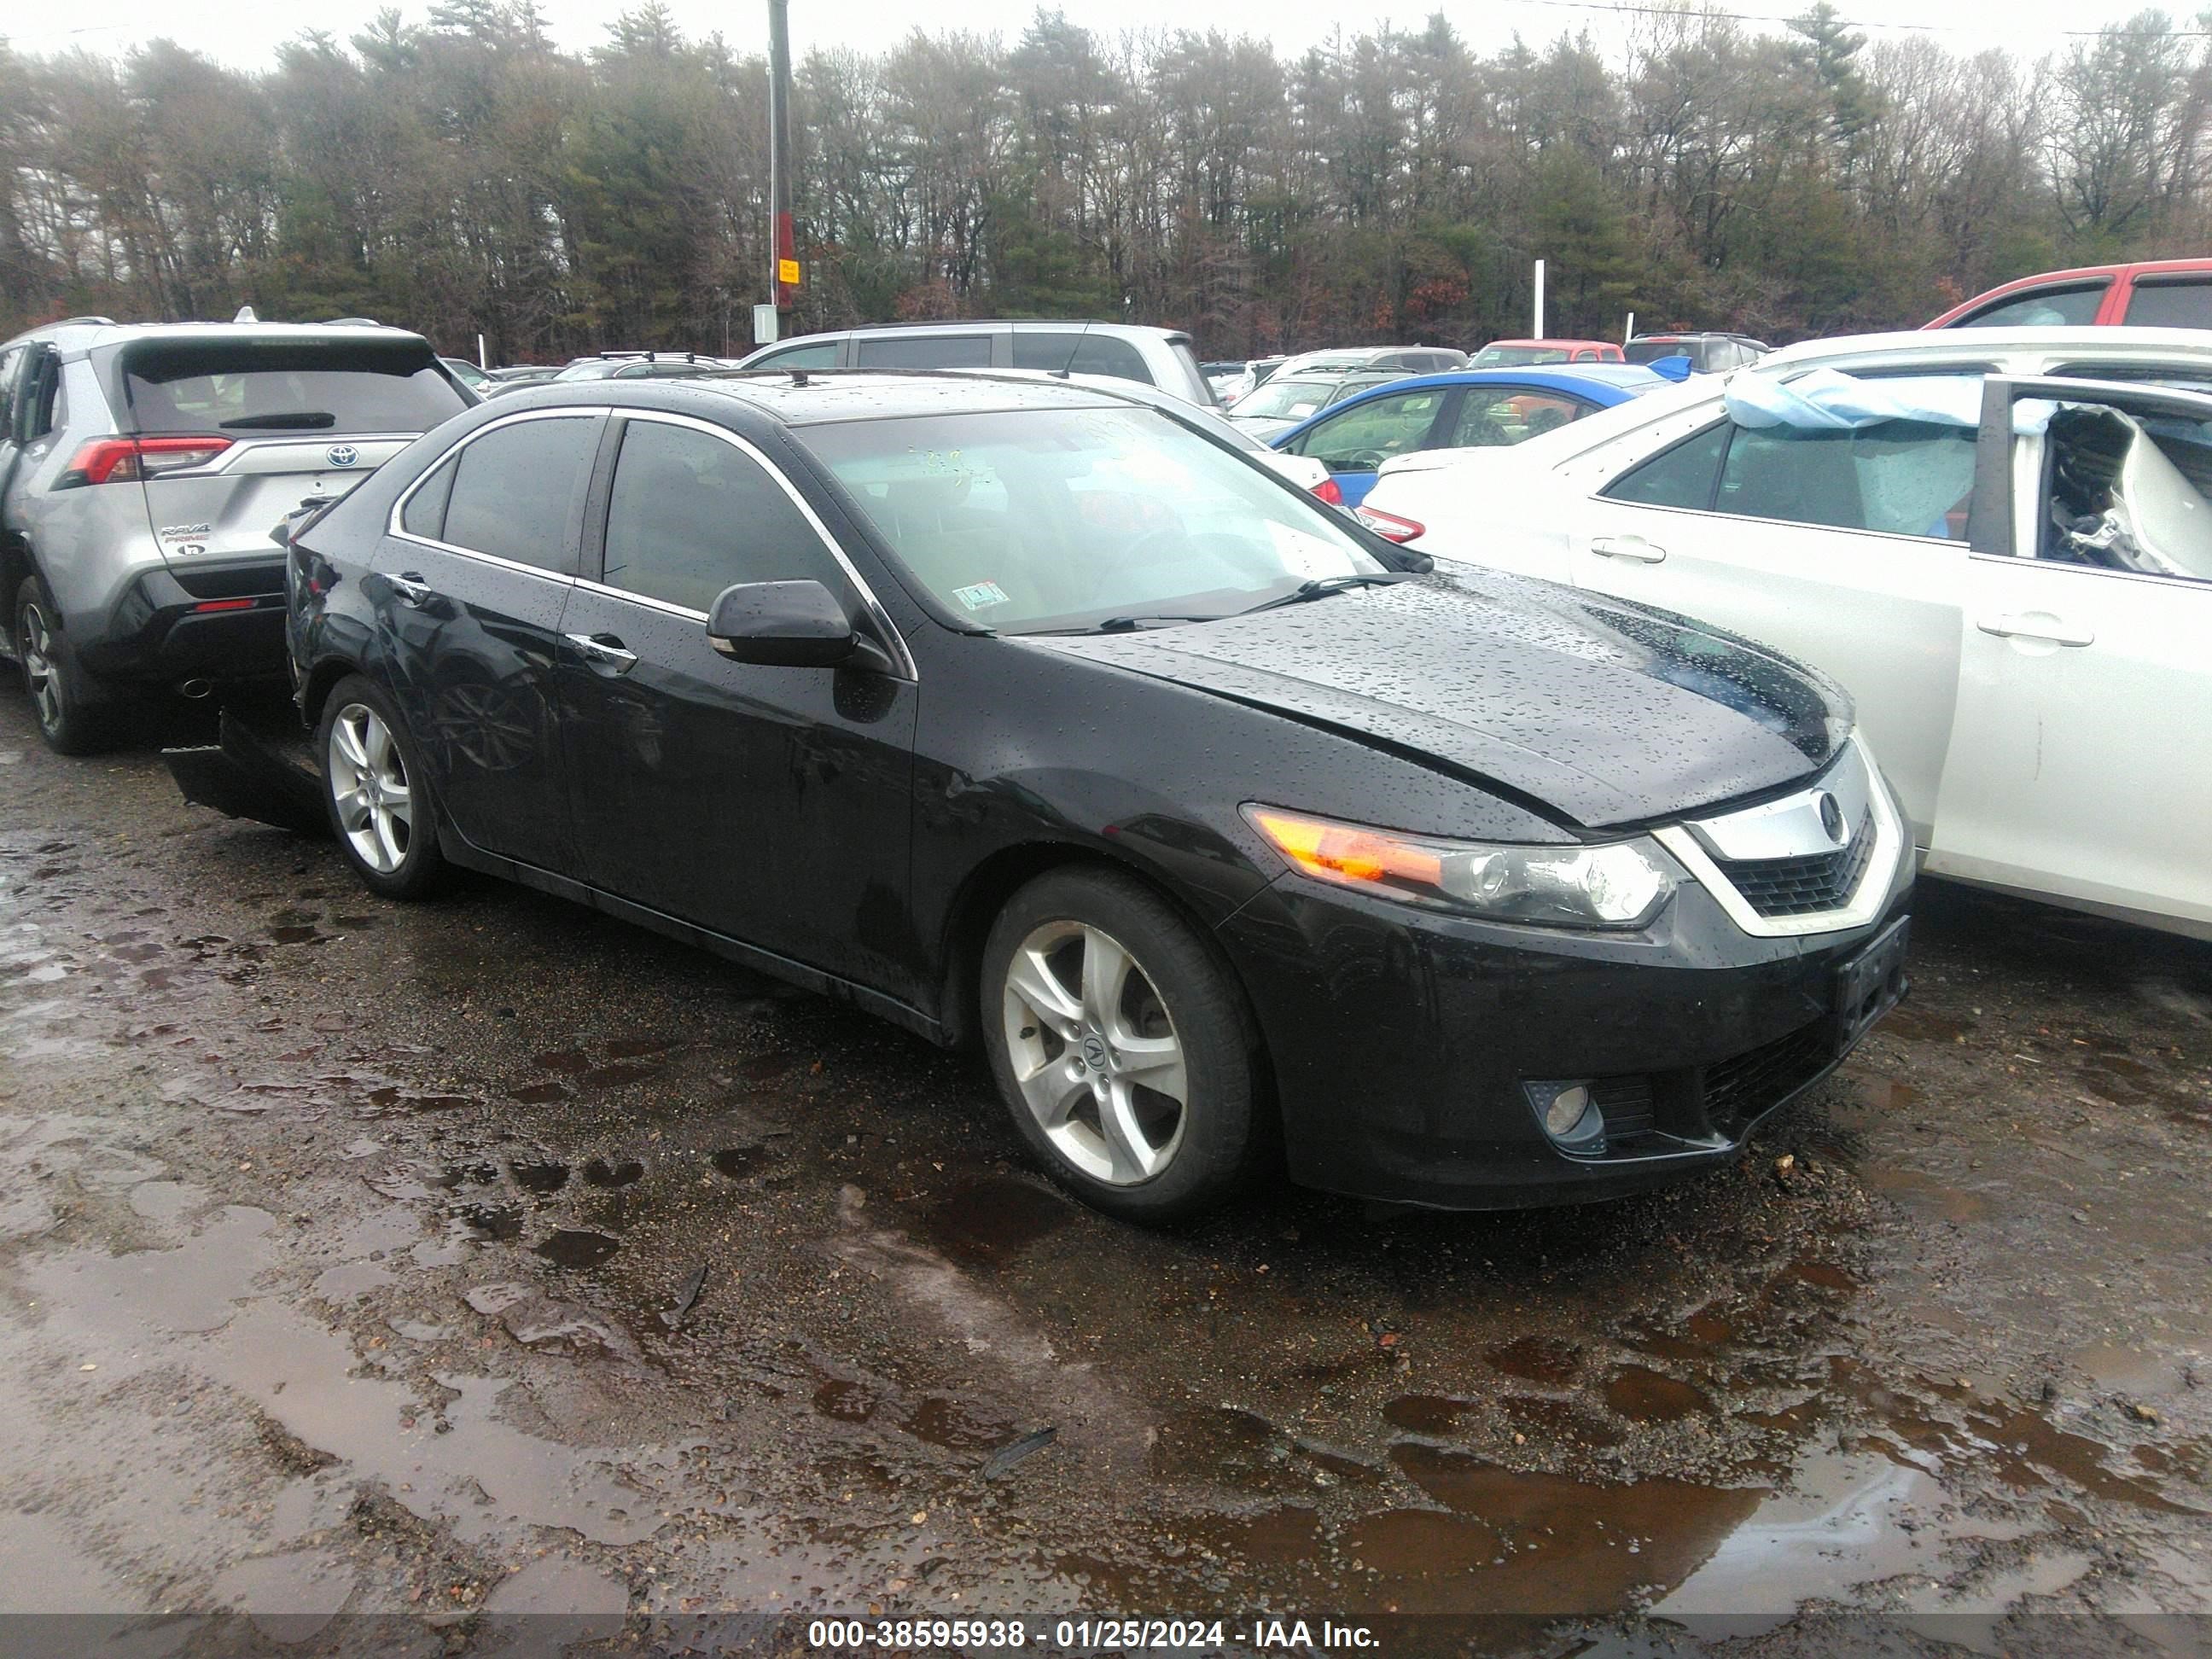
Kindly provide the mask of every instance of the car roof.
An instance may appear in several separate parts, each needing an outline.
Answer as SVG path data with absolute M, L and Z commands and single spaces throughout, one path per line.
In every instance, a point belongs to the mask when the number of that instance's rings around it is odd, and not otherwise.
M 1774 350 L 1756 367 L 1761 371 L 1838 357 L 1868 357 L 1898 362 L 1956 363 L 1964 361 L 1991 364 L 2002 373 L 2039 373 L 2044 364 L 2087 356 L 2111 361 L 2175 359 L 2212 369 L 2212 330 L 2082 325 L 2008 327 L 1905 331 L 1803 342 Z
M 1112 406 L 1133 402 L 1092 386 L 1044 376 L 1034 380 L 968 370 L 823 369 L 771 370 L 703 369 L 696 376 L 546 383 L 521 388 L 496 400 L 503 411 L 558 406 L 566 403 L 654 406 L 663 398 L 693 393 L 746 405 L 787 426 L 798 427 L 849 421 L 989 411 Z
M 1516 348 L 1591 348 L 1620 349 L 1613 343 L 1602 340 L 1560 337 L 1497 338 L 1486 343 L 1484 350 L 1494 347 Z
M 365 338 L 380 337 L 420 343 L 428 349 L 428 342 L 417 333 L 382 325 L 190 322 L 126 325 L 102 319 L 84 319 L 29 329 L 16 337 L 49 337 L 67 357 L 98 349 L 139 341 L 175 342 L 268 341 L 279 342 L 326 341 L 356 343 Z
M 1638 365 L 1595 363 L 1580 365 L 1551 365 L 1478 370 L 1461 369 L 1392 379 L 1308 416 L 1280 435 L 1338 416 L 1369 400 L 1385 395 L 1395 396 L 1427 388 L 1446 389 L 1456 386 L 1521 386 L 1588 397 L 1605 406 L 1630 400 L 1644 390 L 1668 387 L 1676 383 Z

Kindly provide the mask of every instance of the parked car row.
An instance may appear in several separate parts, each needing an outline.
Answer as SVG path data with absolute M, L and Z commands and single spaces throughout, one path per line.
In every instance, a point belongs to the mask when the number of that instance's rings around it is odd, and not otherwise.
M 90 319 L 0 347 L 0 494 L 16 651 L 46 740 L 77 750 L 112 735 L 131 688 L 289 672 L 341 850 L 371 890 L 410 900 L 459 865 L 559 893 L 868 1008 L 935 1042 L 978 1045 L 1018 1134 L 1057 1180 L 1113 1213 L 1161 1220 L 1217 1204 L 1278 1144 L 1294 1178 L 1368 1199 L 1475 1206 L 1611 1195 L 1729 1159 L 1762 1119 L 1828 1072 L 1903 993 L 1907 896 L 1916 866 L 2212 937 L 2212 889 L 2192 830 L 2212 809 L 2212 775 L 2192 758 L 2212 698 L 2193 650 L 2212 615 L 2212 342 L 2181 331 L 2030 328 L 1818 342 L 1681 380 L 1621 362 L 1413 373 L 1409 362 L 1286 361 L 1263 388 L 1325 389 L 1299 421 L 1216 410 L 1186 337 L 1102 324 L 919 325 L 787 341 L 747 362 L 602 354 L 586 372 L 477 399 L 419 337 L 386 328 L 123 327 Z
M 1441 558 L 1543 577 L 1585 592 L 1665 607 L 1756 638 L 1830 673 L 1855 692 L 1861 721 L 1898 788 L 1923 869 L 2161 927 L 2212 937 L 2212 868 L 2197 828 L 2212 817 L 2212 770 L 2199 759 L 2198 738 L 2212 724 L 2212 684 L 2202 648 L 2212 632 L 2212 399 L 2188 388 L 2212 384 L 2212 337 L 2179 330 L 1987 326 L 1809 343 L 1776 352 L 1747 376 L 1694 381 L 1590 416 L 1510 450 L 1433 450 L 1385 459 L 1360 510 L 1384 534 Z

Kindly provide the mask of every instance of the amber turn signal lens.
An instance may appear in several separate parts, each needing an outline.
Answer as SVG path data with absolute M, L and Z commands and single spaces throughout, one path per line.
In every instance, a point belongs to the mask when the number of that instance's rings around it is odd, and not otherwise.
M 1253 809 L 1249 819 L 1299 869 L 1322 878 L 1356 884 L 1380 884 L 1400 880 L 1432 888 L 1442 884 L 1442 861 L 1437 854 L 1379 831 L 1353 828 L 1268 810 Z

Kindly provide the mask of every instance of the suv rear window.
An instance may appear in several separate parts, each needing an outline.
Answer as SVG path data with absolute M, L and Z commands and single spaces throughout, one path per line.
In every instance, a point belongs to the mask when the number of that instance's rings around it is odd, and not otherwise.
M 1624 359 L 1630 363 L 1646 364 L 1674 356 L 1688 356 L 1695 362 L 1697 356 L 1697 342 L 1676 338 L 1658 337 L 1634 340 L 1624 346 Z
M 143 433 L 286 432 L 421 433 L 469 406 L 422 344 L 224 341 L 144 343 L 127 349 L 124 361 L 126 391 L 137 431 Z
M 1017 329 L 1012 335 L 1012 367 L 1018 369 L 1054 371 L 1123 379 L 1150 386 L 1153 380 L 1140 353 L 1130 343 L 1114 337 L 1071 331 L 1061 332 Z

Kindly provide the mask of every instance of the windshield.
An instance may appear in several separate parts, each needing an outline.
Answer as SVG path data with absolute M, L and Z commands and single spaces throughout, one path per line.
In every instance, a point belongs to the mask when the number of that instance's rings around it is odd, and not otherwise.
M 555 380 L 564 382 L 612 377 L 623 368 L 642 359 L 599 359 L 568 365 L 552 376 Z
M 1239 400 L 1234 412 L 1239 418 L 1257 417 L 1302 420 L 1327 404 L 1341 383 L 1338 376 L 1325 378 L 1276 378 Z
M 447 379 L 423 347 L 375 342 L 353 343 L 212 341 L 149 343 L 127 349 L 123 361 L 134 430 L 142 433 L 286 432 L 419 433 L 436 425 L 472 402 Z
M 793 434 L 830 468 L 915 579 L 953 615 L 1007 634 L 1089 628 L 1111 618 L 1217 617 L 1287 594 L 1312 579 L 1383 573 L 1353 530 L 1328 507 L 1162 414 L 1129 407 L 1034 410 L 857 422 L 799 428 Z
M 1469 367 L 1475 369 L 1509 367 L 1524 367 L 1565 362 L 1570 360 L 1570 352 L 1565 349 L 1552 347 L 1509 346 L 1492 345 L 1483 348 L 1471 361 Z

